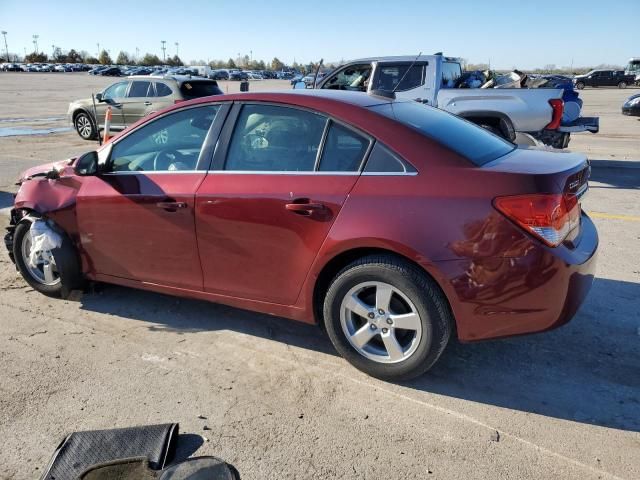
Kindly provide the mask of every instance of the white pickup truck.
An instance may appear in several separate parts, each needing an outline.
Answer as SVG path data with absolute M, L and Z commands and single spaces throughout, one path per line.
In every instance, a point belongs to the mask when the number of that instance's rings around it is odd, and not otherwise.
M 581 104 L 572 102 L 573 118 L 570 122 L 565 114 L 563 98 L 564 90 L 552 88 L 452 88 L 463 72 L 460 59 L 437 55 L 379 57 L 359 59 L 340 66 L 319 80 L 314 88 L 363 91 L 394 91 L 396 97 L 416 100 L 442 109 L 463 117 L 513 142 L 533 144 L 539 142 L 557 148 L 567 148 L 571 133 L 588 131 L 597 134 L 600 120 L 596 117 L 579 117 Z

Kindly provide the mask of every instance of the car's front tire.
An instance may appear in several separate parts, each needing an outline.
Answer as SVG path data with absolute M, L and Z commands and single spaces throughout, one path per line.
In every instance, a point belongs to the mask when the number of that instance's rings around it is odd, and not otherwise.
M 83 277 L 79 258 L 71 241 L 65 234 L 61 233 L 62 239 L 62 244 L 59 248 L 55 248 L 50 251 L 40 252 L 38 263 L 33 267 L 29 262 L 29 255 L 31 243 L 30 229 L 32 224 L 37 218 L 27 216 L 18 223 L 14 232 L 13 243 L 13 253 L 17 268 L 27 283 L 35 290 L 48 296 L 62 298 L 67 298 L 72 290 L 79 289 L 83 287 Z
M 453 322 L 447 301 L 435 282 L 419 268 L 404 260 L 391 255 L 372 255 L 360 259 L 352 263 L 339 272 L 331 283 L 325 296 L 323 313 L 326 330 L 337 351 L 355 367 L 372 376 L 386 380 L 399 381 L 411 379 L 424 373 L 433 366 L 444 350 L 450 338 Z
M 85 112 L 79 112 L 74 117 L 74 126 L 76 130 L 80 137 L 86 140 L 93 140 L 97 138 L 97 131 L 95 127 L 94 123 L 91 117 Z

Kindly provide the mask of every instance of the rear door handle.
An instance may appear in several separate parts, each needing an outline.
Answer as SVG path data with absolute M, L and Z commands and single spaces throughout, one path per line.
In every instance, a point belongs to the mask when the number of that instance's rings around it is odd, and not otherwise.
M 309 199 L 297 199 L 292 202 L 285 205 L 286 210 L 287 210 L 300 215 L 309 216 L 315 212 L 319 212 L 323 211 L 327 208 L 324 204 L 311 202 Z
M 174 212 L 178 210 L 176 209 L 182 209 L 187 208 L 187 203 L 185 202 L 174 202 L 168 201 L 170 202 L 158 202 L 157 201 L 156 206 L 163 209 L 167 211 Z

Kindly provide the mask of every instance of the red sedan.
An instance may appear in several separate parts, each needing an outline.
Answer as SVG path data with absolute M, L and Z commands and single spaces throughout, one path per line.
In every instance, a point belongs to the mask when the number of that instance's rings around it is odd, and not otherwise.
M 424 373 L 436 362 L 453 333 L 464 342 L 543 331 L 564 324 L 575 314 L 592 284 L 598 238 L 594 224 L 581 209 L 580 198 L 586 190 L 590 167 L 583 155 L 517 148 L 485 130 L 452 115 L 421 104 L 359 93 L 315 90 L 211 97 L 181 103 L 138 122 L 96 151 L 71 160 L 28 170 L 22 177 L 5 243 L 25 280 L 41 293 L 63 297 L 89 279 L 215 302 L 324 325 L 336 349 L 357 368 L 382 379 L 405 379 Z

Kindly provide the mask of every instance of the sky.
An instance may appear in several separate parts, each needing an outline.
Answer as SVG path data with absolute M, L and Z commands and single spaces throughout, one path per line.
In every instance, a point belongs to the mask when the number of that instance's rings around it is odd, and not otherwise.
M 405 0 L 382 1 L 340 0 L 208 0 L 112 0 L 106 1 L 84 0 L 0 0 L 0 30 L 5 30 L 10 53 L 22 54 L 34 51 L 32 35 L 38 35 L 39 50 L 51 55 L 52 45 L 60 46 L 63 51 L 73 48 L 97 55 L 98 43 L 115 59 L 121 50 L 135 55 L 137 46 L 141 56 L 148 52 L 162 57 L 161 40 L 165 40 L 167 56 L 175 54 L 178 41 L 178 52 L 183 61 L 237 58 L 239 53 L 268 63 L 276 56 L 286 63 L 307 63 L 324 58 L 325 63 L 371 56 L 432 54 L 441 51 L 446 55 L 465 58 L 471 63 L 489 63 L 498 69 L 542 67 L 551 64 L 577 67 L 604 64 L 624 65 L 630 57 L 640 55 L 640 0 L 594 1 L 488 0 Z

